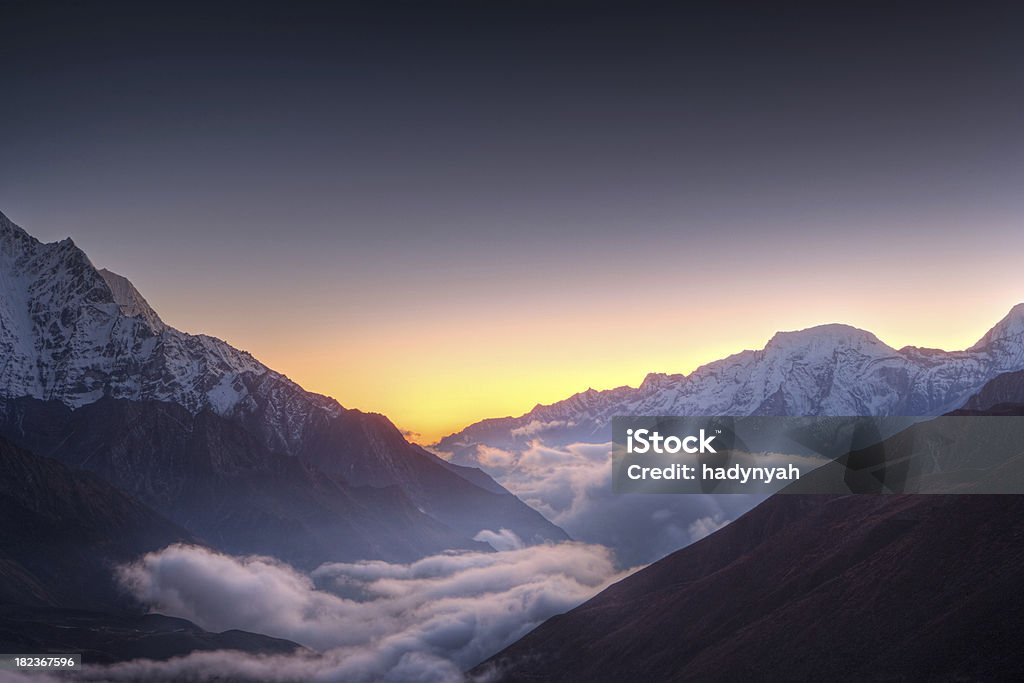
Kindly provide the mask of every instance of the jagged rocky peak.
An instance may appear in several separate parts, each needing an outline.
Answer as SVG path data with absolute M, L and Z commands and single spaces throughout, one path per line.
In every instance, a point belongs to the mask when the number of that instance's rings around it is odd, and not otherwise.
M 7 218 L 4 214 L 0 212 L 0 272 L 0 277 L 10 278 L 14 276 L 14 271 L 17 263 L 30 257 L 42 244 Z
M 194 412 L 209 409 L 224 416 L 261 413 L 271 446 L 291 452 L 310 417 L 323 410 L 334 416 L 342 409 L 335 401 L 309 393 L 241 351 L 216 338 L 184 333 L 166 325 L 129 280 L 110 271 L 98 271 L 71 239 L 46 244 L 35 239 L 4 216 L 0 216 L 0 397 L 27 397 L 59 400 L 72 408 L 85 405 L 104 397 L 175 402 Z
M 10 240 L 15 239 L 38 242 L 26 232 L 14 223 L 4 214 L 0 211 L 0 240 Z
M 155 332 L 163 332 L 167 327 L 141 294 L 128 279 L 107 269 L 99 269 L 99 273 L 108 286 L 115 301 L 125 316 L 144 319 Z
M 641 383 L 639 389 L 646 391 L 654 391 L 665 387 L 684 379 L 684 375 L 651 372 L 647 374 Z
M 974 345 L 968 351 L 975 351 L 982 350 L 999 341 L 1020 341 L 1024 334 L 1024 303 L 1019 303 L 1013 307 L 1005 317 L 1001 320 Z

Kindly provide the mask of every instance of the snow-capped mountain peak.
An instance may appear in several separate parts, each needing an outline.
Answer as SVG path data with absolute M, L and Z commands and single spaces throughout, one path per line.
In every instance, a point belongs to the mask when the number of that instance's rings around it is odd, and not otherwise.
M 284 376 L 269 369 L 251 356 L 214 337 L 187 334 L 166 325 L 129 280 L 112 272 L 98 270 L 70 238 L 54 243 L 42 244 L 0 213 L 0 398 L 29 397 L 60 401 L 71 407 L 86 405 L 104 397 L 175 402 L 193 412 L 209 409 L 226 417 L 259 413 L 270 446 L 291 453 L 307 422 L 318 414 L 336 415 L 343 409 L 332 399 L 307 392 Z
M 1014 342 L 1021 344 L 1024 339 L 1024 302 L 1014 306 L 1005 317 L 1001 320 L 974 345 L 968 351 L 979 351 L 999 342 Z
M 11 240 L 18 240 L 38 243 L 38 241 L 19 226 L 14 223 L 4 214 L 0 211 L 0 245 Z
M 770 339 L 765 348 L 766 352 L 772 350 L 790 351 L 798 349 L 822 349 L 831 350 L 842 348 L 870 349 L 880 353 L 889 353 L 895 350 L 879 340 L 874 334 L 849 325 L 832 323 L 794 331 L 779 331 Z

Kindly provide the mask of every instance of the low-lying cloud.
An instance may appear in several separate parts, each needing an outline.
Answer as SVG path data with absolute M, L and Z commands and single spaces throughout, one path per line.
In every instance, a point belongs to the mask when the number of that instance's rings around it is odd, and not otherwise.
M 483 530 L 473 537 L 473 541 L 485 542 L 491 545 L 494 549 L 499 551 L 521 549 L 525 547 L 525 544 L 519 536 L 514 532 L 508 529 L 503 528 L 496 532 L 488 530 Z
M 518 639 L 546 619 L 571 609 L 623 576 L 608 548 L 578 543 L 561 543 L 487 553 L 465 552 L 435 555 L 407 565 L 375 561 L 325 564 L 309 575 L 269 557 L 233 557 L 195 546 L 175 545 L 148 555 L 119 571 L 122 583 L 133 595 L 160 613 L 186 618 L 211 631 L 240 629 L 292 640 L 312 650 L 289 656 L 256 656 L 232 652 L 198 653 L 164 662 L 136 661 L 84 670 L 91 680 L 135 680 L 205 679 L 215 675 L 263 681 L 418 681 L 439 683 L 462 680 L 463 671 Z M 499 531 L 488 542 L 518 541 Z
M 745 512 L 764 499 L 765 495 L 697 495 L 617 494 L 612 491 L 611 443 L 576 443 L 554 446 L 534 437 L 523 446 L 501 448 L 482 444 L 462 449 L 453 461 L 461 464 L 481 467 L 504 486 L 578 540 L 612 547 L 623 566 L 649 563 L 702 538 Z
M 530 437 L 549 430 L 570 428 L 576 425 L 573 421 L 560 420 L 542 421 L 535 419 L 519 427 L 512 428 L 509 433 L 513 438 L 522 437 Z

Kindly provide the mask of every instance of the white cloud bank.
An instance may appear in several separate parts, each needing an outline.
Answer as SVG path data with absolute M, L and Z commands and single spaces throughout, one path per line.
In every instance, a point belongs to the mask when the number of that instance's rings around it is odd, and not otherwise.
M 499 532 L 495 532 L 488 530 L 483 530 L 473 537 L 474 541 L 489 543 L 496 550 L 500 551 L 520 549 L 524 548 L 525 544 L 517 534 L 511 530 L 502 528 Z
M 198 653 L 165 662 L 138 661 L 84 669 L 85 680 L 204 680 L 219 675 L 245 680 L 276 681 L 390 681 L 440 683 L 463 680 L 461 672 L 517 640 L 547 618 L 571 609 L 626 574 L 616 570 L 612 553 L 602 546 L 562 543 L 488 553 L 467 552 L 435 555 L 407 565 L 376 561 L 325 564 L 309 575 L 273 559 L 259 556 L 232 557 L 194 546 L 176 545 L 148 555 L 120 570 L 121 581 L 134 595 L 160 613 L 186 618 L 209 630 L 241 629 L 293 640 L 316 651 L 287 656 L 258 656 L 228 652 Z M 488 532 L 504 540 L 513 540 L 499 532 Z
M 702 538 L 746 512 L 764 499 L 764 495 L 699 495 L 616 494 L 612 490 L 611 443 L 574 443 L 562 446 L 547 445 L 541 438 L 533 438 L 521 447 L 501 448 L 480 444 L 465 449 L 456 457 L 441 453 L 460 464 L 480 467 L 508 489 L 578 540 L 612 547 L 623 566 L 649 563 Z

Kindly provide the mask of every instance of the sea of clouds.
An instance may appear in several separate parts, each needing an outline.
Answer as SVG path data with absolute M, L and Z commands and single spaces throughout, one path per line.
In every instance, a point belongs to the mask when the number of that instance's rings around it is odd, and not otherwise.
M 308 648 L 293 655 L 258 656 L 226 651 L 197 653 L 163 662 L 139 660 L 108 666 L 87 666 L 76 680 L 107 681 L 146 680 L 207 680 L 215 676 L 252 681 L 400 681 L 404 683 L 445 683 L 464 680 L 463 672 L 515 641 L 551 616 L 567 611 L 629 573 L 619 570 L 610 550 L 601 546 L 571 542 L 526 547 L 508 530 L 487 533 L 505 550 L 494 552 L 454 552 L 431 556 L 406 565 L 375 561 L 325 564 L 308 574 L 272 558 L 258 556 L 233 557 L 193 545 L 174 545 L 147 555 L 118 571 L 122 585 L 155 612 L 185 618 L 212 632 L 240 629 L 291 640 Z

